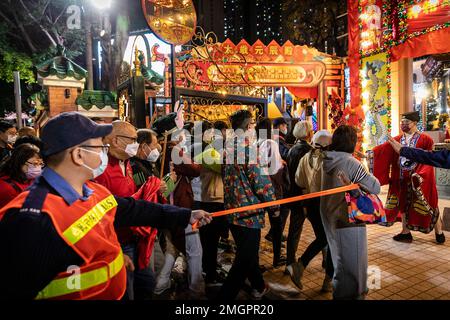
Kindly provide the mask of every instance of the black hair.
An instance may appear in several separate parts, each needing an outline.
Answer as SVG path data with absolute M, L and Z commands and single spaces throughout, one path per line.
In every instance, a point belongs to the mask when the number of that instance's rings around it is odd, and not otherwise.
M 0 174 L 9 176 L 12 180 L 17 181 L 20 183 L 24 183 L 28 180 L 25 174 L 22 170 L 22 166 L 26 164 L 29 159 L 35 156 L 39 156 L 39 149 L 35 145 L 29 144 L 23 144 L 14 149 L 10 157 L 4 162 L 2 164 L 0 168 Z
M 335 151 L 339 151 L 343 152 L 354 153 L 357 141 L 357 131 L 355 127 L 347 125 L 340 125 L 334 132 L 332 138 L 332 142 L 330 146 L 330 150 Z
M 3 120 L 0 120 L 0 130 L 1 132 L 5 132 L 9 129 L 14 127 L 15 126 L 11 123 Z
M 232 129 L 234 130 L 241 129 L 245 131 L 247 130 L 249 124 L 252 117 L 252 115 L 250 111 L 246 110 L 239 110 L 235 112 L 230 116 L 230 117 Z
M 215 121 L 213 125 L 214 127 L 214 129 L 221 130 L 225 130 L 229 128 L 228 124 L 226 122 L 219 120 L 220 121 Z
M 31 144 L 37 147 L 42 151 L 43 147 L 43 143 L 41 139 L 35 136 L 26 135 L 26 136 L 19 137 L 14 144 L 13 147 L 16 148 L 21 145 L 26 144 Z
M 151 144 L 152 142 L 152 138 L 153 136 L 157 137 L 157 133 L 150 129 L 141 129 L 137 130 L 137 143 L 142 144 L 142 143 Z
M 265 136 L 267 140 L 272 138 L 272 123 L 270 119 L 266 118 L 261 118 L 258 122 L 256 126 L 256 131 L 258 139 L 261 137 L 262 132 L 259 131 L 264 130 L 265 130 L 266 134 Z

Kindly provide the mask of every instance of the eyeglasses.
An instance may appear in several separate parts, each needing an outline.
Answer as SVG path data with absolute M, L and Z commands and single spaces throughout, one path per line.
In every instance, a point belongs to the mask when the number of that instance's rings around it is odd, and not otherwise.
M 134 141 L 132 142 L 137 142 L 137 138 L 135 137 L 131 137 L 123 135 L 115 135 L 118 137 L 124 138 Z
M 408 120 L 402 120 L 401 119 L 400 124 L 404 124 L 408 125 L 412 123 L 412 121 Z
M 110 148 L 110 145 L 108 144 L 104 145 L 81 145 L 78 147 L 87 148 L 102 148 L 102 151 L 106 153 L 108 153 Z
M 26 164 L 36 166 L 44 167 L 44 162 L 42 161 L 28 162 L 27 160 Z

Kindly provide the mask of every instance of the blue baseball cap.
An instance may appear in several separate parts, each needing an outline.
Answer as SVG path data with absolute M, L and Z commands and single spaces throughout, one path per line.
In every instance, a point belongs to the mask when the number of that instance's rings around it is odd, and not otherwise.
M 46 157 L 60 152 L 74 146 L 78 145 L 83 142 L 90 139 L 103 137 L 109 135 L 112 131 L 112 125 L 108 124 L 99 125 L 88 118 L 76 112 L 66 112 L 58 115 L 47 122 L 42 131 L 41 139 L 42 139 L 44 146 L 42 153 L 44 157 Z
M 283 124 L 287 124 L 286 120 L 284 118 L 280 117 L 279 118 L 275 118 L 272 122 L 273 127 L 278 127 Z

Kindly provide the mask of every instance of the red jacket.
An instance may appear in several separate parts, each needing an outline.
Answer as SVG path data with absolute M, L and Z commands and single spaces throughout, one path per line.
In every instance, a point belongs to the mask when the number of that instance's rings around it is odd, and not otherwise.
M 108 165 L 104 173 L 95 179 L 96 182 L 104 186 L 114 195 L 120 197 L 130 197 L 138 190 L 133 179 L 133 174 L 129 159 L 124 162 L 126 172 L 124 177 L 124 175 L 118 159 L 109 155 Z
M 0 208 L 1 208 L 7 204 L 23 191 L 29 186 L 32 184 L 33 180 L 30 180 L 25 183 L 21 183 L 17 181 L 12 180 L 9 176 L 3 176 L 1 177 L 0 178 Z
M 157 233 L 157 229 L 149 227 L 133 227 L 132 229 L 135 234 L 139 235 L 138 250 L 138 269 L 145 269 L 149 265 L 155 240 Z M 133 196 L 133 198 L 145 200 L 151 202 L 160 203 L 164 203 L 166 202 L 163 196 L 159 193 L 160 183 L 160 179 L 153 176 L 150 176 L 146 182 Z
M 124 162 L 126 174 L 124 177 L 124 175 L 118 159 L 109 155 L 108 165 L 104 173 L 95 179 L 95 183 L 96 182 L 106 187 L 113 195 L 120 197 L 130 197 L 138 190 L 133 179 L 133 174 L 131 166 L 128 159 Z M 121 244 L 125 244 L 131 241 L 133 237 L 133 233 L 131 228 L 120 228 L 116 230 L 119 240 Z

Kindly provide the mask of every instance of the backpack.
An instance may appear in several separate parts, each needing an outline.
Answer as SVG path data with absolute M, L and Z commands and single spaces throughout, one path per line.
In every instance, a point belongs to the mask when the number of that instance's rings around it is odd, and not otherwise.
M 296 173 L 296 181 L 297 185 L 303 189 L 305 194 L 321 191 L 321 182 L 322 172 L 323 160 L 325 156 L 321 149 L 313 149 L 300 159 L 298 167 Z

